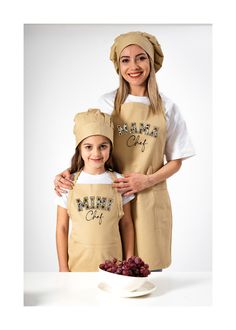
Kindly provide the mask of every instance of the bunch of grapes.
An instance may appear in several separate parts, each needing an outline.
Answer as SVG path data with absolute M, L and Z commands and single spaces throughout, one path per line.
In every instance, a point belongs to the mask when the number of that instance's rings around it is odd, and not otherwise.
M 99 268 L 106 271 L 117 274 L 129 276 L 140 277 L 146 277 L 150 274 L 149 265 L 145 263 L 144 262 L 140 257 L 136 256 L 133 256 L 128 259 L 129 260 L 119 261 L 115 258 L 111 260 L 105 260 L 105 262 L 99 265 Z

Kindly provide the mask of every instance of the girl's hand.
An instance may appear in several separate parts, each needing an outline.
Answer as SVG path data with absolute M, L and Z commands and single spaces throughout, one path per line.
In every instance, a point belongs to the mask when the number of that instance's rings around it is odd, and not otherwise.
M 57 175 L 56 176 L 54 180 L 54 189 L 56 193 L 59 196 L 63 196 L 61 195 L 67 191 L 64 189 L 72 189 L 73 187 L 73 175 L 71 175 L 69 169 L 68 169 Z
M 59 272 L 70 272 L 69 268 L 67 267 L 63 268 L 61 268 L 60 267 Z
M 151 187 L 148 175 L 146 175 L 138 173 L 128 173 L 126 174 L 125 174 L 124 178 L 117 178 L 114 182 L 112 186 L 117 189 L 117 191 L 126 196 L 137 193 Z

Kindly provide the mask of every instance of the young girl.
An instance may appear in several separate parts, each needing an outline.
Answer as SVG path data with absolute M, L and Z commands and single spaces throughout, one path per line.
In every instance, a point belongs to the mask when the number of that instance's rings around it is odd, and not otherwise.
M 136 198 L 131 203 L 132 214 L 135 230 L 135 255 L 138 255 L 149 264 L 151 270 L 157 270 L 168 267 L 171 263 L 172 217 L 171 207 L 166 180 L 180 169 L 183 160 L 194 155 L 194 149 L 189 136 L 185 122 L 180 113 L 177 106 L 168 98 L 164 95 L 159 93 L 155 75 L 162 66 L 163 58 L 163 52 L 155 36 L 142 32 L 130 32 L 121 35 L 116 38 L 111 48 L 110 58 L 114 64 L 116 71 L 119 75 L 120 83 L 118 89 L 101 97 L 99 105 L 104 112 L 112 114 L 115 129 L 114 136 L 114 157 L 117 162 L 120 171 L 125 174 L 124 178 L 117 178 L 113 186 L 126 197 L 137 192 Z M 69 180 L 70 171 L 65 171 L 55 177 L 56 193 L 61 194 L 64 188 L 69 188 L 71 184 Z
M 59 266 L 59 271 L 65 272 L 72 271 L 97 271 L 100 263 L 107 259 L 114 257 L 120 260 L 128 258 L 134 254 L 134 233 L 133 224 L 130 212 L 130 200 L 134 198 L 134 195 L 122 199 L 121 195 L 112 186 L 112 182 L 118 177 L 122 177 L 117 173 L 112 171 L 112 161 L 113 125 L 110 116 L 101 112 L 97 109 L 91 109 L 86 112 L 78 113 L 75 117 L 74 133 L 76 138 L 76 150 L 71 162 L 71 173 L 75 173 L 73 189 L 67 194 L 57 198 L 57 220 L 56 237 Z M 69 242 L 68 243 L 69 217 L 71 218 L 72 226 Z

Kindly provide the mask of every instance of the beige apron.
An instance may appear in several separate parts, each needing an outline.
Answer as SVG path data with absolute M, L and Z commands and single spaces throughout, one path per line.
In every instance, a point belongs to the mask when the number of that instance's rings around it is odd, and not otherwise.
M 114 157 L 121 173 L 133 172 L 147 174 L 151 174 L 155 172 L 163 166 L 164 156 L 164 151 L 166 140 L 166 123 L 164 115 L 160 114 L 153 114 L 149 106 L 142 103 L 124 103 L 121 108 L 120 115 L 113 111 L 113 117 L 115 130 L 114 149 Z M 131 201 L 132 213 L 135 229 L 135 254 L 139 256 L 149 264 L 151 270 L 165 268 L 169 266 L 171 262 L 171 244 L 172 222 L 171 206 L 166 184 L 166 180 L 150 188 L 138 193 L 135 199 Z
M 67 206 L 69 215 L 72 222 L 72 228 L 69 242 L 68 251 L 69 259 L 68 263 L 70 271 L 74 272 L 79 271 L 97 271 L 99 264 L 108 259 L 115 257 L 119 260 L 122 260 L 122 247 L 119 229 L 119 221 L 123 214 L 123 205 L 121 195 L 113 188 L 111 184 L 80 184 L 76 183 L 78 177 L 80 173 L 76 174 L 74 182 L 75 182 L 73 189 L 69 193 Z M 110 173 L 114 181 L 116 177 L 114 173 Z

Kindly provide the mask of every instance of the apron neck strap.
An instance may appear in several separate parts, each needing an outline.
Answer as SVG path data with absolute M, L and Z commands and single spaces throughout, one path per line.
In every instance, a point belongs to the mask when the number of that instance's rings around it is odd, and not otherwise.
M 75 184 L 79 176 L 83 169 L 82 167 L 78 172 L 75 173 L 74 180 L 74 182 Z
M 109 173 L 112 179 L 115 180 L 117 177 L 114 172 L 110 172 L 109 170 Z

